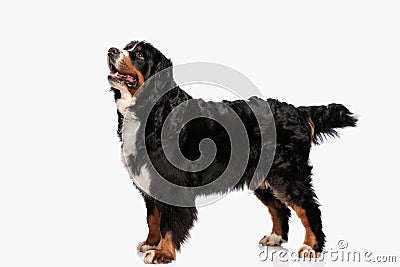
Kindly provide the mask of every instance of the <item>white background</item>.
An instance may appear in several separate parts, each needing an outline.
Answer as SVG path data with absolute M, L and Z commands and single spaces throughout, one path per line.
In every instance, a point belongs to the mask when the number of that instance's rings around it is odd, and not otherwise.
M 174 1 L 125 1 L 93 2 L 85 1 L 7 1 L 0 10 L 1 39 L 0 156 L 0 266 L 139 266 L 142 260 L 136 253 L 136 245 L 146 237 L 145 206 L 120 162 L 120 145 L 116 136 L 116 110 L 107 80 L 106 51 L 111 46 L 121 46 L 133 39 L 144 39 L 152 43 L 177 64 L 199 61 L 215 62 L 232 67 L 250 78 L 266 96 L 299 105 L 342 103 L 361 116 L 358 128 L 341 130 L 342 139 L 332 139 L 313 149 L 311 159 L 314 166 L 315 186 L 322 208 L 324 230 L 327 236 L 327 250 L 337 249 L 337 242 L 342 239 L 349 242 L 349 251 L 370 251 L 378 255 L 397 255 L 399 262 L 398 245 L 399 162 L 398 91 L 400 87 L 400 4 L 396 1 L 282 1 L 266 2 L 200 1 L 191 4 Z M 257 243 L 262 236 L 270 231 L 271 223 L 265 207 L 252 195 L 246 192 L 232 194 L 215 204 L 199 209 L 199 218 L 190 240 L 182 249 L 174 266 L 272 265 L 258 260 L 259 249 Z M 295 214 L 291 220 L 288 250 L 295 251 L 302 243 L 304 230 Z M 203 97 L 212 98 L 214 92 L 203 90 Z M 326 266 L 339 265 L 327 261 Z

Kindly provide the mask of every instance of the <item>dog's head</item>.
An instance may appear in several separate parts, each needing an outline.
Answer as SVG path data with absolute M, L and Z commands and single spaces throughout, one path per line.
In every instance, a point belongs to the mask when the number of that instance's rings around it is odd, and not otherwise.
M 110 71 L 108 76 L 108 80 L 112 87 L 114 89 L 118 90 L 122 98 L 126 95 L 132 97 L 145 82 L 145 81 L 156 73 L 173 65 L 169 59 L 168 59 L 159 51 L 150 44 L 143 41 L 132 41 L 126 45 L 124 49 L 120 49 L 112 47 L 108 51 L 108 64 Z

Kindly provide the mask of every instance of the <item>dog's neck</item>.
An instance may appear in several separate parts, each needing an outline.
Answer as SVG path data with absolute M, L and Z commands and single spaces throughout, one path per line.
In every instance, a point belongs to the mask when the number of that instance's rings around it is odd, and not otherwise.
M 128 106 L 134 101 L 134 97 L 131 96 L 130 98 L 121 98 L 116 100 L 116 103 L 118 111 L 119 111 L 124 117 L 127 111 Z
M 134 102 L 136 98 L 135 96 L 131 94 L 128 90 L 119 90 L 120 94 L 120 98 L 116 98 L 115 100 L 117 107 L 118 111 L 124 116 L 126 114 L 128 106 L 132 105 L 132 102 Z

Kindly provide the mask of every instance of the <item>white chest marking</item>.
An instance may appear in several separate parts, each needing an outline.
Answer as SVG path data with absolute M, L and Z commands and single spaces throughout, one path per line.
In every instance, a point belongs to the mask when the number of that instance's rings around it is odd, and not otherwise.
M 121 114 L 125 116 L 128 106 L 133 105 L 135 104 L 136 100 L 136 98 L 131 95 L 129 91 L 125 90 L 120 90 L 121 96 L 121 98 L 117 99 L 116 102 L 117 108 Z
M 138 138 L 139 137 L 137 137 L 140 126 L 140 122 L 135 113 L 130 111 L 131 112 L 126 112 L 124 114 L 124 122 L 122 135 L 123 139 L 123 153 L 126 155 L 135 155 L 137 151 L 136 150 L 136 142 Z M 136 103 L 136 98 L 132 98 L 126 107 L 125 106 L 126 111 L 127 111 L 128 106 L 134 106 Z
M 127 105 L 123 107 L 125 111 L 124 116 L 124 122 L 122 135 L 123 139 L 122 163 L 126 166 L 130 174 L 130 176 L 134 183 L 144 191 L 149 194 L 149 190 L 151 181 L 151 177 L 148 169 L 146 164 L 141 167 L 137 175 L 132 175 L 130 164 L 126 161 L 129 156 L 136 155 L 137 151 L 136 146 L 136 142 L 138 138 L 138 133 L 140 126 L 140 122 L 135 113 L 130 111 L 128 113 L 127 110 L 128 106 L 133 106 L 136 102 L 136 98 L 134 97 L 129 100 Z M 117 107 L 119 102 L 117 100 Z M 122 100 L 120 103 L 123 104 Z

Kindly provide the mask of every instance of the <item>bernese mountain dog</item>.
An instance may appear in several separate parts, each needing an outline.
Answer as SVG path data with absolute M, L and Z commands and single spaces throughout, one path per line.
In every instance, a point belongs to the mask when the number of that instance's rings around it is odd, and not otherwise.
M 255 196 L 267 207 L 272 219 L 272 232 L 261 239 L 259 243 L 264 246 L 278 246 L 288 241 L 289 221 L 292 209 L 300 219 L 305 229 L 305 239 L 298 252 L 300 257 L 318 257 L 325 245 L 325 235 L 322 229 L 321 214 L 312 183 L 312 167 L 309 162 L 309 155 L 312 144 L 318 144 L 327 136 L 337 136 L 335 128 L 356 127 L 357 117 L 341 104 L 297 107 L 274 99 L 265 100 L 255 97 L 245 100 L 214 102 L 194 99 L 174 82 L 172 70 L 172 62 L 157 49 L 145 41 L 131 41 L 123 49 L 113 48 L 108 49 L 108 64 L 110 71 L 108 78 L 116 102 L 118 118 L 118 137 L 130 152 L 122 159 L 134 183 L 143 196 L 147 211 L 148 234 L 146 240 L 139 244 L 138 251 L 145 253 L 144 258 L 145 263 L 168 263 L 176 259 L 176 253 L 189 236 L 189 232 L 197 218 L 195 200 L 198 196 L 226 192 L 251 186 L 253 177 L 260 177 L 253 186 Z M 216 151 L 209 165 L 194 171 L 189 168 L 183 169 L 171 163 L 164 149 L 163 142 L 169 142 L 168 137 L 178 134 L 179 152 L 194 165 L 201 156 L 201 143 L 203 139 L 211 139 L 214 143 Z M 248 145 L 247 162 L 243 163 L 242 158 L 232 155 L 233 141 L 226 128 L 214 118 L 237 117 L 244 128 L 249 142 L 237 142 L 239 147 Z M 163 181 L 187 188 L 200 188 L 213 182 L 224 173 L 231 159 L 235 165 L 245 166 L 241 173 L 234 168 L 224 176 L 234 180 L 233 186 L 223 182 L 213 187 L 207 187 L 203 190 L 187 190 L 182 193 L 173 191 Z M 270 114 L 273 119 L 273 136 L 263 138 L 264 129 L 260 125 L 258 118 L 268 120 Z M 198 118 L 184 122 L 184 116 L 194 111 L 202 115 Z M 183 202 L 181 206 L 178 202 L 169 203 L 161 200 L 172 195 Z M 226 123 L 232 122 L 231 128 L 240 127 L 235 120 L 228 119 Z M 152 78 L 161 73 L 163 77 L 152 82 Z M 166 126 L 167 117 L 178 108 Z M 139 134 L 144 136 L 144 142 L 135 139 Z M 130 118 L 129 126 L 124 125 L 128 114 Z M 167 135 L 162 138 L 163 128 L 167 128 Z M 125 142 L 125 135 L 132 137 L 130 142 Z M 263 151 L 266 156 L 261 158 Z

